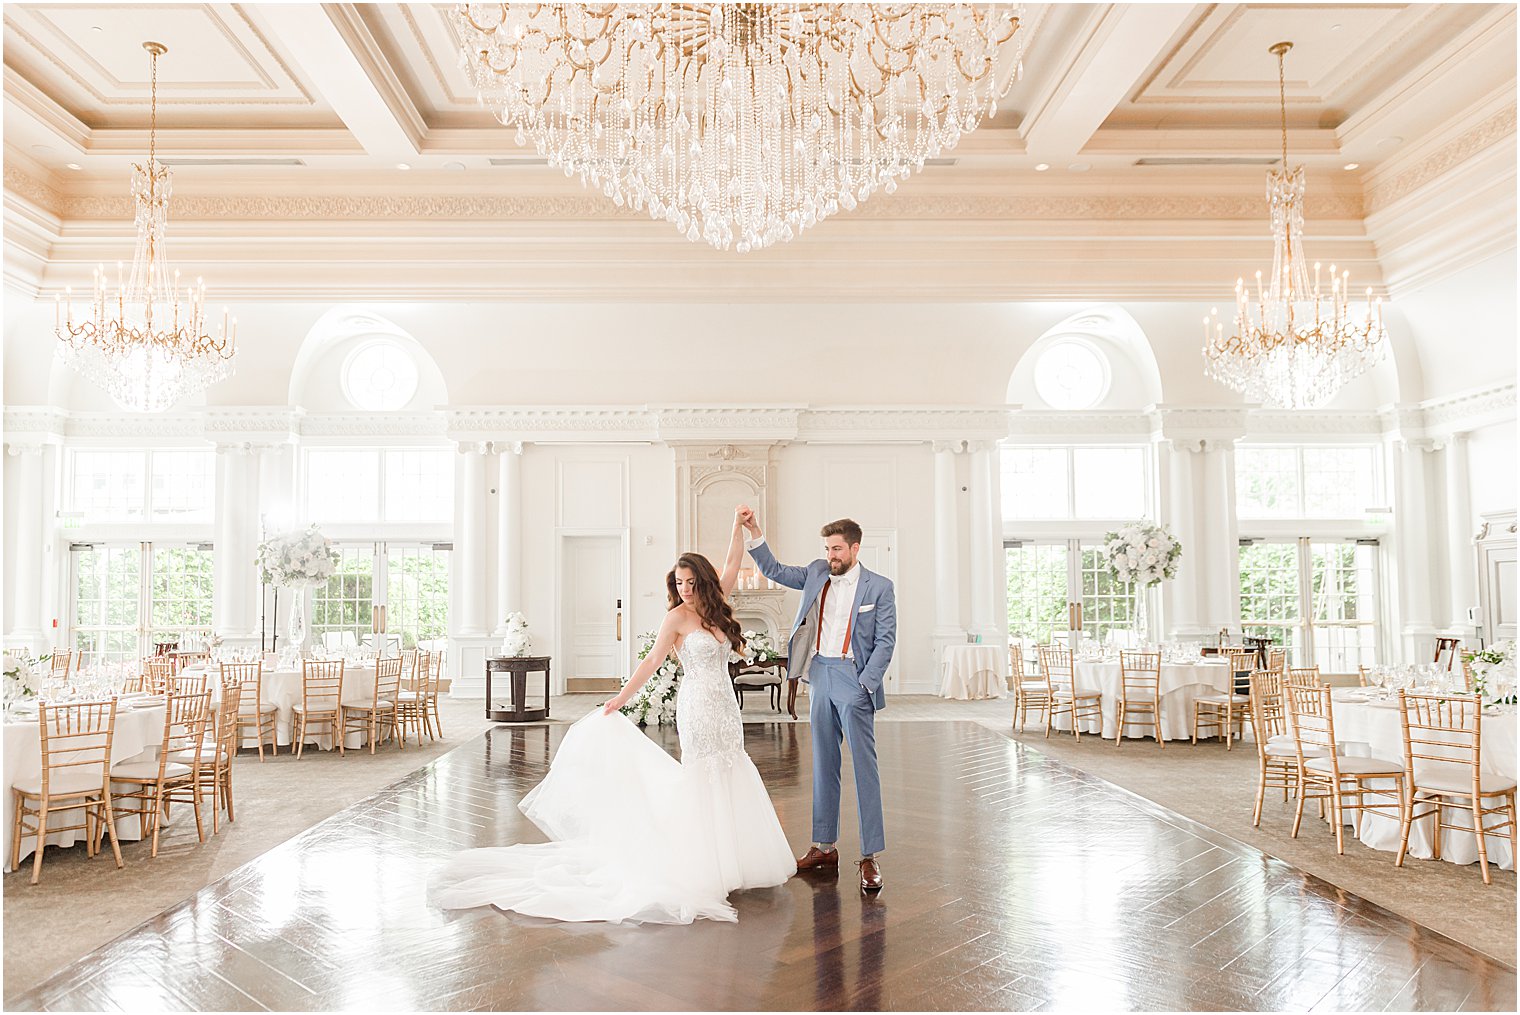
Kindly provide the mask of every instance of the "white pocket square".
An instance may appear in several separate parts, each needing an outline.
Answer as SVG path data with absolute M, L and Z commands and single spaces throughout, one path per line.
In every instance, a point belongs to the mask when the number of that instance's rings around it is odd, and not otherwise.
M 861 613 L 872 611 L 876 608 L 876 604 L 872 603 L 868 604 L 864 604 L 859 608 L 858 612 Z

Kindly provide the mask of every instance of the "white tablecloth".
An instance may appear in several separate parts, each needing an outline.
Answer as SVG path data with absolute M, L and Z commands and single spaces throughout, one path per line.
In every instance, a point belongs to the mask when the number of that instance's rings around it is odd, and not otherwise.
M 301 703 L 303 674 L 300 670 L 266 670 L 262 673 L 261 702 L 276 705 L 276 743 L 283 747 L 292 745 L 294 725 L 294 707 Z M 373 701 L 376 677 L 375 665 L 345 664 L 340 703 L 355 707 L 369 707 Z M 214 669 L 208 674 L 208 687 L 212 692 L 213 705 L 220 700 L 220 686 L 219 671 Z M 331 750 L 333 740 L 329 734 L 311 733 L 306 742 Z M 345 748 L 357 748 L 364 745 L 364 734 L 356 731 L 345 738 Z M 258 744 L 256 731 L 250 727 L 245 730 L 242 747 L 256 749 Z M 187 675 L 197 675 L 204 671 L 186 669 Z
M 1231 674 L 1226 663 L 1201 661 L 1197 663 L 1162 663 L 1159 678 L 1161 726 L 1165 738 L 1170 740 L 1191 739 L 1193 703 L 1200 695 L 1224 692 L 1230 686 Z M 1079 691 L 1101 692 L 1102 736 L 1108 738 L 1116 736 L 1118 702 L 1123 688 L 1120 661 L 1093 661 L 1079 660 L 1074 663 L 1076 685 Z M 1126 722 L 1125 737 L 1151 736 L 1152 731 L 1148 723 Z M 1096 720 L 1085 717 L 1082 730 L 1085 734 L 1099 732 Z M 1070 730 L 1070 715 L 1061 715 L 1054 721 L 1055 728 Z
M 3 802 L 0 806 L 0 817 L 4 830 L 4 869 L 10 871 L 10 846 L 14 820 L 12 787 L 18 782 L 40 779 L 41 755 L 39 724 L 34 714 L 27 718 L 8 714 L 3 727 Z M 119 703 L 112 745 L 112 765 L 136 758 L 156 759 L 158 745 L 162 742 L 165 714 L 161 701 L 155 704 L 133 709 Z M 48 844 L 66 846 L 84 838 L 82 829 L 48 834 Z M 138 839 L 138 821 L 134 819 L 118 821 L 117 833 L 120 840 Z M 82 809 L 59 813 L 60 824 L 83 824 Z M 36 835 L 23 836 L 21 854 L 23 861 L 35 851 Z
M 1007 656 L 1004 649 L 995 645 L 964 644 L 945 646 L 941 664 L 941 685 L 938 696 L 962 700 L 998 698 L 1002 697 L 1007 675 Z
M 1336 737 L 1344 753 L 1354 756 L 1370 756 L 1400 764 L 1404 758 L 1400 713 L 1396 698 L 1365 702 L 1334 700 L 1333 707 Z M 1517 718 L 1513 710 L 1482 718 L 1481 770 L 1513 779 L 1517 778 Z M 1397 819 L 1391 813 L 1367 812 L 1359 815 L 1357 834 L 1362 844 L 1381 850 L 1396 851 L 1401 837 Z M 1476 837 L 1468 832 L 1449 830 L 1442 833 L 1442 859 L 1461 864 L 1477 863 Z M 1434 818 L 1425 818 L 1411 828 L 1409 855 L 1418 858 L 1433 857 L 1432 838 Z M 1489 862 L 1505 869 L 1514 869 L 1514 860 L 1507 837 L 1488 836 L 1486 846 Z M 1471 815 L 1454 808 L 1446 810 L 1445 820 L 1471 826 Z M 1391 789 L 1393 782 L 1373 783 Z M 1497 815 L 1486 819 L 1490 825 L 1497 823 Z M 1334 697 L 1341 698 L 1347 692 L 1338 692 Z

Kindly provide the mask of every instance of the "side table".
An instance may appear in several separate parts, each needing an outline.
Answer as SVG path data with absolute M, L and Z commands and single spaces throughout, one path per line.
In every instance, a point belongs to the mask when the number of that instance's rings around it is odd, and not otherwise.
M 540 721 L 548 718 L 550 690 L 550 657 L 489 657 L 485 665 L 485 713 L 487 719 L 497 722 L 515 723 Z M 492 679 L 495 672 L 509 674 L 512 709 L 493 708 Z M 544 679 L 543 708 L 527 708 L 527 680 L 529 672 L 543 671 Z

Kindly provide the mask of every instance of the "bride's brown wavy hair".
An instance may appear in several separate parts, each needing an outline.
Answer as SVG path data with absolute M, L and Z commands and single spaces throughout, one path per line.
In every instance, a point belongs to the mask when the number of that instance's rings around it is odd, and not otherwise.
M 703 554 L 683 553 L 667 576 L 668 609 L 673 609 L 683 603 L 676 586 L 676 571 L 683 567 L 691 571 L 695 580 L 693 604 L 703 626 L 724 633 L 735 650 L 742 650 L 743 642 L 741 629 L 722 591 L 720 578 L 710 561 Z

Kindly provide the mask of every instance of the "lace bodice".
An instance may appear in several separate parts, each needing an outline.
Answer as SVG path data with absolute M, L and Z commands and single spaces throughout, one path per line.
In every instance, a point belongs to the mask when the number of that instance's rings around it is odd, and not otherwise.
M 683 675 L 677 697 L 677 723 L 683 766 L 707 757 L 729 759 L 743 752 L 743 727 L 728 672 L 729 646 L 704 628 L 688 634 L 678 652 L 683 666 Z

